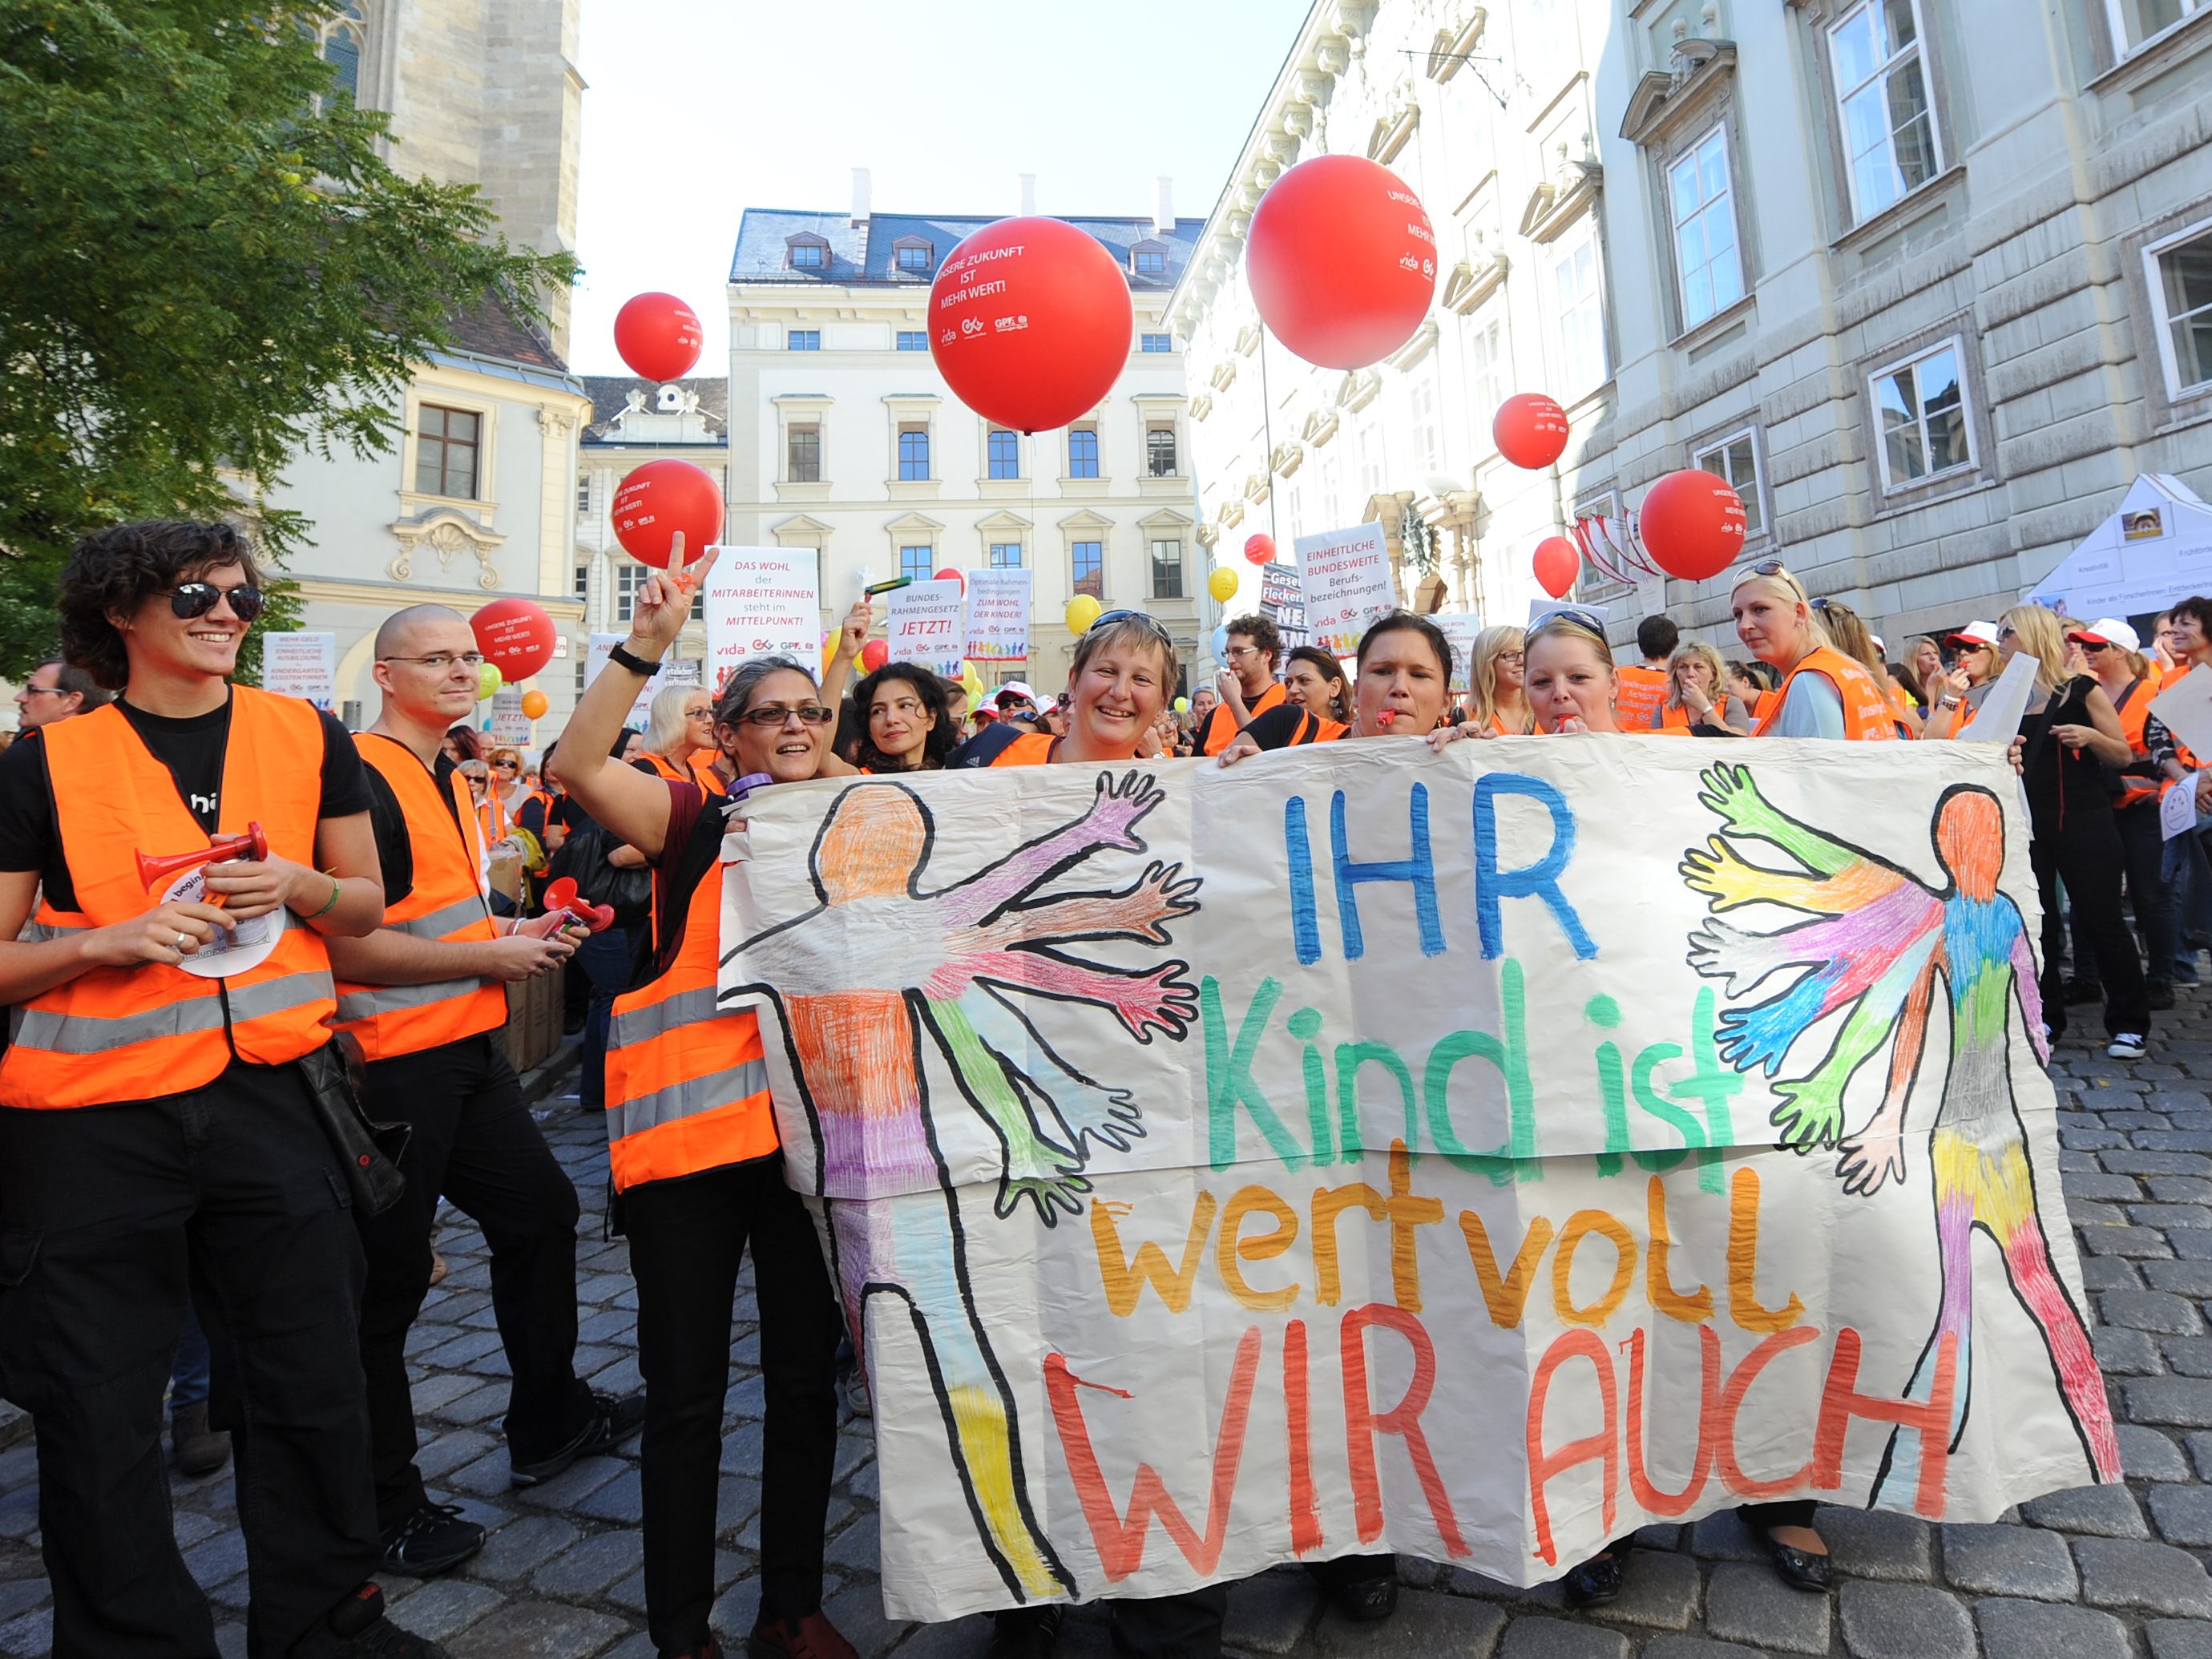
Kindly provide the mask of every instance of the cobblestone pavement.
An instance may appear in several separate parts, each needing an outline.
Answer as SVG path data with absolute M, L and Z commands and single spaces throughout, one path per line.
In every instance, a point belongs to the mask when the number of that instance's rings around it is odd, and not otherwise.
M 1827 1599 L 1780 1587 L 1730 1513 L 1645 1532 L 1622 1599 L 1598 1617 L 1565 1613 L 1555 1589 L 1515 1590 L 1461 1571 L 1408 1559 L 1400 1613 L 1383 1626 L 1351 1627 L 1324 1611 L 1302 1571 L 1278 1570 L 1234 1590 L 1228 1636 L 1241 1655 L 1449 1656 L 1463 1659 L 1736 1659 L 1753 1652 L 1852 1656 L 1852 1659 L 2212 1659 L 2212 996 L 2188 992 L 2142 1063 L 2112 1062 L 2080 1036 L 2062 1044 L 2056 1064 L 2065 1182 L 2130 1481 L 2039 1498 L 2008 1525 L 1932 1527 L 1906 1517 L 1824 1509 L 1819 1520 L 1844 1578 Z M 441 1579 L 385 1581 L 402 1622 L 445 1642 L 458 1659 L 652 1659 L 642 1626 L 639 1479 L 633 1455 L 595 1458 L 529 1492 L 511 1492 L 497 1422 L 507 1368 L 492 1325 L 486 1252 L 473 1226 L 451 1215 L 439 1243 L 452 1272 L 431 1297 L 411 1341 L 426 1476 L 494 1532 L 483 1553 Z M 876 1471 L 866 1420 L 843 1425 L 830 1515 L 829 1612 L 867 1658 L 955 1659 L 982 1651 L 981 1620 L 922 1628 L 886 1624 L 876 1589 Z M 600 1242 L 606 1179 L 603 1132 L 568 1096 L 540 1109 L 550 1136 L 585 1200 L 580 1370 L 602 1389 L 635 1389 L 634 1296 L 623 1243 Z M 739 1644 L 753 1618 L 763 1399 L 749 1280 L 740 1297 L 722 1474 L 720 1631 Z M 19 1416 L 0 1407 L 0 1654 L 44 1655 L 50 1626 L 38 1554 L 34 1455 Z M 219 1609 L 224 1655 L 243 1655 L 244 1559 L 228 1476 L 174 1484 L 177 1537 Z M 1060 1651 L 1069 1659 L 1099 1659 L 1111 1650 L 1095 1608 L 1073 1617 Z

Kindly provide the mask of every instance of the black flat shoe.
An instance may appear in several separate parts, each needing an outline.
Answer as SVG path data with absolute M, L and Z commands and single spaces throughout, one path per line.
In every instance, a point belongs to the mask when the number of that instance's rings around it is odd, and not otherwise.
M 1360 1624 L 1379 1622 L 1390 1617 L 1397 1608 L 1399 1587 L 1395 1576 L 1380 1576 L 1353 1580 L 1337 1588 L 1334 1599 L 1337 1609 L 1346 1620 Z
M 1598 1554 L 1572 1568 L 1561 1581 L 1566 1605 L 1575 1609 L 1613 1602 L 1621 1595 L 1624 1585 L 1622 1565 L 1618 1557 L 1609 1552 Z
M 1781 1543 L 1764 1533 L 1759 1534 L 1778 1578 L 1791 1588 L 1812 1593 L 1825 1594 L 1834 1584 L 1832 1564 L 1829 1555 L 1808 1552 Z

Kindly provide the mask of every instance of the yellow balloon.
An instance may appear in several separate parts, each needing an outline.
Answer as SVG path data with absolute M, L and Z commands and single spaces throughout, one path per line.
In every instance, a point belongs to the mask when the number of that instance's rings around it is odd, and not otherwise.
M 526 717 L 534 720 L 543 717 L 550 708 L 550 698 L 544 691 L 533 689 L 526 692 L 521 700 L 521 709 Z
M 1086 594 L 1079 594 L 1068 602 L 1065 612 L 1066 625 L 1072 634 L 1080 635 L 1087 631 L 1103 611 L 1099 599 Z
M 979 705 L 985 696 L 986 687 L 972 661 L 963 659 L 961 665 L 961 682 L 971 705 Z
M 1226 604 L 1234 599 L 1239 588 L 1239 576 L 1235 568 L 1225 565 L 1214 568 L 1208 580 L 1208 588 L 1212 598 L 1218 603 Z

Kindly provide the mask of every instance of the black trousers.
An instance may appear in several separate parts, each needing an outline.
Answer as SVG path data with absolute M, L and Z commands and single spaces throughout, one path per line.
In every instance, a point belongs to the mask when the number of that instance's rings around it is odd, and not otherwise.
M 737 1279 L 748 1244 L 753 1249 L 766 1407 L 762 1486 L 760 1617 L 764 1620 L 802 1617 L 821 1606 L 825 1519 L 836 1450 L 834 1357 L 842 1323 L 815 1229 L 801 1200 L 785 1184 L 779 1155 L 676 1179 L 648 1182 L 624 1192 L 618 1203 L 638 1294 L 638 1354 L 647 1395 L 641 1455 L 647 1632 L 663 1655 L 702 1647 L 710 1635 L 720 1453 Z
M 359 1221 L 368 1268 L 359 1328 L 362 1360 L 367 1377 L 379 1525 L 388 1532 L 428 1501 L 415 1462 L 417 1441 L 404 1348 L 433 1272 L 430 1229 L 441 1194 L 481 1225 L 489 1249 L 492 1306 L 512 1377 L 505 1430 L 512 1457 L 523 1462 L 546 1456 L 572 1440 L 591 1414 L 591 1391 L 574 1376 L 577 1195 L 522 1100 L 519 1079 L 489 1032 L 424 1052 L 370 1064 L 364 1105 L 373 1120 L 408 1122 L 414 1129 L 403 1159 L 406 1193 L 390 1211 Z
M 363 1267 L 343 1176 L 296 1067 L 234 1065 L 205 1088 L 155 1101 L 68 1110 L 0 1109 L 0 1390 L 32 1413 L 36 1429 L 43 1553 L 54 1595 L 53 1659 L 216 1659 L 211 1613 L 175 1545 L 162 1445 L 162 1399 L 190 1293 L 215 1352 L 215 1418 L 233 1429 L 238 1512 L 251 1577 L 248 1653 L 276 1659 L 374 1572 L 381 1555 L 373 1511 L 364 1388 L 355 1336 Z
M 2121 845 L 2128 899 L 2142 939 L 2148 980 L 2170 980 L 2179 942 L 2173 896 L 2163 875 L 2165 846 L 2156 800 L 2113 812 L 2113 821 Z M 2100 984 L 2097 962 L 2084 916 L 2077 905 L 2071 913 L 2073 977 L 2087 984 Z
M 2062 966 L 2065 955 L 2066 924 L 2059 906 L 2060 883 L 2080 919 L 2105 996 L 2105 1026 L 2109 1037 L 2125 1032 L 2148 1036 L 2150 1017 L 2142 963 L 2122 911 L 2123 848 L 2112 813 L 2107 810 L 2075 812 L 2059 823 L 2038 826 L 2029 848 L 2042 908 L 2040 985 L 2044 1016 L 2054 1042 L 2067 1026 Z

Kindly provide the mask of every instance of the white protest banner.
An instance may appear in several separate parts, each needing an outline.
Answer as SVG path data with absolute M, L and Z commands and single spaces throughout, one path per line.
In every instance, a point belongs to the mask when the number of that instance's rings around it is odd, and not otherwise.
M 263 637 L 262 688 L 274 694 L 306 699 L 327 713 L 332 707 L 335 691 L 335 634 L 328 631 L 297 631 L 265 634 Z
M 2185 744 L 2200 757 L 2212 755 L 2212 674 L 2185 672 L 2153 699 L 2148 709 Z
M 523 691 L 519 688 L 501 688 L 490 700 L 489 737 L 494 744 L 519 747 L 530 742 L 532 732 L 532 722 L 522 711 Z
M 943 677 L 958 678 L 968 633 L 964 621 L 963 584 L 957 580 L 918 580 L 889 593 L 886 633 L 890 660 L 916 663 Z
M 627 727 L 642 731 L 647 721 L 653 696 L 671 684 L 699 684 L 697 664 L 663 660 L 656 672 L 640 687 L 624 723 Z M 590 635 L 586 661 L 586 685 L 595 679 L 606 666 L 611 648 L 621 643 L 627 635 L 615 632 L 594 632 Z
M 1033 573 L 1026 568 L 978 569 L 967 572 L 968 583 L 965 657 L 977 665 L 1026 663 L 1029 656 L 1029 628 L 1032 605 Z
M 1295 538 L 1303 592 L 1305 626 L 1314 643 L 1340 656 L 1351 656 L 1368 623 L 1396 605 L 1384 536 L 1379 521 L 1349 529 Z
M 1471 688 L 1470 673 L 1474 642 L 1484 628 L 1480 617 L 1468 613 L 1437 612 L 1429 617 L 1449 641 L 1454 656 L 1449 685 L 1455 694 L 1467 693 Z
M 938 1620 L 1015 1602 L 1164 1595 L 1296 1560 L 1398 1550 L 1520 1584 L 1547 1580 L 1636 1528 L 1786 1497 L 1978 1522 L 2042 1492 L 2122 1477 L 2060 1186 L 2033 951 L 2039 920 L 2013 773 L 1999 744 L 1680 744 L 1602 736 L 1314 744 L 1246 762 L 1046 767 L 785 785 L 755 796 L 725 884 L 723 1002 L 757 1012 L 790 1182 L 814 1206 L 871 1382 L 879 1463 L 882 1586 L 891 1617 Z
M 707 580 L 704 599 L 708 653 L 702 684 L 717 691 L 730 672 L 751 657 L 772 654 L 788 655 L 812 671 L 818 669 L 823 649 L 818 556 L 815 550 L 723 545 Z

